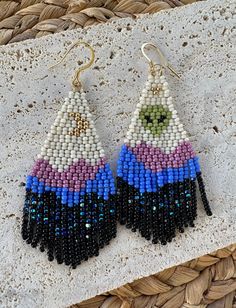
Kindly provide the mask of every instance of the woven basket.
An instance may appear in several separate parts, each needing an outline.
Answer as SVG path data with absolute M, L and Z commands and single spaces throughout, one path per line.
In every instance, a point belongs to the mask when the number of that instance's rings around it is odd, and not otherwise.
M 99 296 L 72 306 L 74 308 L 149 308 L 153 307 L 172 308 L 182 307 L 187 308 L 236 308 L 235 298 L 236 288 L 236 244 L 199 258 L 163 271 L 155 275 L 141 279 Z M 199 0 L 44 0 L 0 1 L 0 45 L 21 41 L 59 32 L 69 29 L 81 28 L 124 17 L 135 17 L 140 14 L 154 13 L 164 9 L 168 9 L 192 3 Z
M 206 255 L 178 266 L 167 269 L 157 274 L 144 278 L 138 280 L 126 285 L 70 307 L 71 308 L 148 308 L 154 307 L 171 308 L 232 308 L 236 308 L 236 303 L 235 299 L 236 291 L 236 244 Z
M 63 31 L 69 29 L 81 28 L 112 20 L 119 18 L 130 17 L 135 17 L 140 14 L 150 13 L 154 13 L 163 9 L 167 9 L 192 3 L 198 0 L 28 0 L 0 1 L 0 45 L 16 42 L 28 39 L 37 38 L 45 35 Z

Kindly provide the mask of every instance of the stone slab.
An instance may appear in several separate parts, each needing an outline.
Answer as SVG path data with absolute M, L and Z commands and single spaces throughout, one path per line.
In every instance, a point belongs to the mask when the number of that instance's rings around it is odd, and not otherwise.
M 235 84 L 236 80 L 235 67 L 235 37 L 233 31 L 233 14 L 235 10 L 235 1 L 227 0 L 209 0 L 180 8 L 162 12 L 135 20 L 124 19 L 82 30 L 68 31 L 39 39 L 1 47 L 0 52 L 0 125 L 1 129 L 0 140 L 0 196 L 1 200 L 0 217 L 0 307 L 44 308 L 65 307 L 137 279 L 158 272 L 163 269 L 183 262 L 235 242 L 235 220 L 236 216 L 235 199 L 236 184 L 235 175 L 236 150 L 235 141 Z M 78 60 L 83 58 L 84 52 L 78 49 L 72 52 L 65 63 L 50 71 L 48 67 L 58 61 L 69 45 L 78 40 L 87 41 L 93 45 L 96 51 L 96 63 L 91 70 L 84 73 L 82 77 L 86 88 L 88 101 L 95 118 L 97 129 L 114 170 L 118 153 L 147 75 L 147 65 L 140 52 L 141 44 L 148 41 L 157 42 L 171 63 L 182 76 L 180 80 L 168 75 L 171 91 L 179 114 L 201 159 L 202 168 L 211 205 L 214 213 L 213 217 L 206 217 L 200 205 L 195 229 L 188 229 L 185 234 L 178 235 L 174 241 L 166 246 L 153 245 L 122 227 L 118 228 L 118 236 L 110 245 L 101 251 L 99 257 L 90 259 L 75 270 L 48 262 L 46 255 L 22 242 L 20 232 L 21 212 L 24 199 L 24 188 L 21 184 L 31 167 L 57 111 L 70 88 L 70 78 Z

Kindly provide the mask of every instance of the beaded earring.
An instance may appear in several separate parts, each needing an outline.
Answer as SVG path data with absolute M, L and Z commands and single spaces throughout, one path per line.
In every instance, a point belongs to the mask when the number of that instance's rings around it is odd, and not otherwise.
M 120 223 L 125 225 L 133 231 L 139 230 L 141 235 L 155 244 L 159 242 L 164 245 L 175 237 L 176 229 L 184 233 L 184 227 L 192 226 L 197 214 L 196 181 L 197 179 L 204 207 L 207 215 L 212 215 L 206 195 L 198 159 L 180 121 L 172 102 L 167 81 L 163 73 L 166 67 L 179 78 L 179 76 L 166 60 L 160 50 L 154 45 L 146 42 L 142 47 L 142 52 L 149 62 L 150 68 L 149 76 L 133 117 L 118 159 L 117 176 L 118 204 L 117 213 Z M 160 58 L 160 65 L 151 61 L 144 51 L 148 45 L 155 48 Z
M 26 195 L 23 213 L 22 235 L 24 240 L 33 247 L 40 245 L 40 251 L 47 251 L 49 262 L 55 258 L 59 264 L 64 263 L 74 268 L 84 260 L 99 254 L 99 249 L 108 244 L 111 239 L 116 236 L 116 215 L 114 199 L 115 191 L 114 179 L 109 165 L 106 160 L 103 149 L 96 132 L 79 77 L 81 72 L 88 68 L 93 64 L 95 56 L 91 46 L 83 42 L 76 42 L 67 52 L 61 62 L 74 46 L 83 45 L 91 50 L 91 57 L 90 62 L 79 69 L 76 73 L 72 83 L 74 89 L 65 100 L 50 131 L 38 157 L 26 182 Z

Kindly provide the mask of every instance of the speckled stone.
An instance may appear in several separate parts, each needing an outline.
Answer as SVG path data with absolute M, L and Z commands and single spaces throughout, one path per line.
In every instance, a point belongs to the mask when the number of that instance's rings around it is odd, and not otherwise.
M 180 8 L 161 12 L 153 16 L 146 16 L 136 20 L 124 19 L 86 29 L 69 31 L 39 39 L 2 47 L 0 49 L 0 125 L 1 129 L 0 140 L 0 196 L 1 200 L 0 217 L 0 307 L 62 308 L 139 278 L 146 276 L 235 242 L 235 221 L 236 217 L 235 198 L 236 187 L 235 170 L 236 154 L 235 137 L 235 84 L 236 80 L 233 26 L 233 12 L 235 12 L 235 0 L 209 0 Z M 141 43 L 149 41 L 157 43 L 175 68 L 183 77 L 179 80 L 167 74 L 173 98 L 181 119 L 200 158 L 207 191 L 214 215 L 206 218 L 200 203 L 196 229 L 189 229 L 166 246 L 153 245 L 122 227 L 118 228 L 118 236 L 112 243 L 101 251 L 99 257 L 91 259 L 74 270 L 47 261 L 47 256 L 23 242 L 20 233 L 21 214 L 24 198 L 24 189 L 22 185 L 42 144 L 48 130 L 70 87 L 70 79 L 78 60 L 83 59 L 83 52 L 79 49 L 73 51 L 62 65 L 50 70 L 49 66 L 58 61 L 71 43 L 78 40 L 87 41 L 93 45 L 96 51 L 96 63 L 93 68 L 82 75 L 90 107 L 96 121 L 96 126 L 114 170 L 118 153 L 147 75 L 147 65 L 140 51 Z

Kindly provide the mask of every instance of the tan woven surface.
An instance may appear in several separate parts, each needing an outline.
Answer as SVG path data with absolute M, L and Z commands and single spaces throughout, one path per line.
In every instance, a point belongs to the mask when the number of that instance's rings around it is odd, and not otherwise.
M 192 3 L 199 0 L 43 0 L 26 0 L 0 1 L 0 45 L 16 42 L 31 38 L 35 38 L 69 29 L 79 28 L 96 24 L 107 21 L 130 16 L 134 17 L 139 14 L 154 13 L 163 9 L 167 9 Z
M 187 308 L 236 308 L 235 298 L 236 290 L 236 244 L 180 265 L 170 268 L 159 273 L 123 286 L 118 289 L 111 291 L 71 307 L 76 308 L 149 308 L 153 307 L 174 308 L 182 307 Z M 199 0 L 48 0 L 44 1 L 38 0 L 0 1 L 0 45 L 16 42 L 31 38 L 35 38 L 69 29 L 80 28 L 119 18 L 130 17 L 135 17 L 140 14 L 154 13 L 164 9 L 168 9 L 192 3 Z
M 148 308 L 154 307 L 171 308 L 230 308 L 236 308 L 235 298 L 236 290 L 236 244 L 185 263 L 165 270 L 157 274 L 133 282 L 111 291 L 70 307 L 71 308 Z

